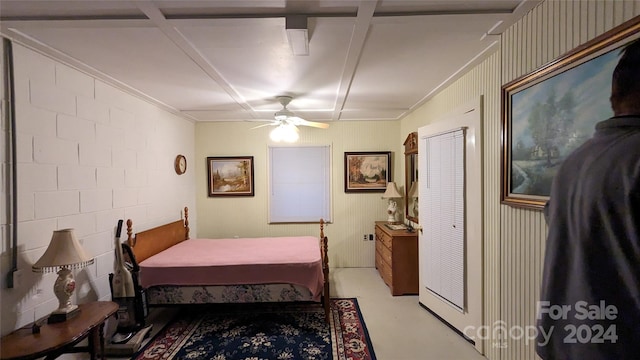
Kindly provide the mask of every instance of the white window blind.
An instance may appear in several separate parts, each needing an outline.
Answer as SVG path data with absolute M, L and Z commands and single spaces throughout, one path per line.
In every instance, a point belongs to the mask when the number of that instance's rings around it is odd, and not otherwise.
M 465 290 L 465 208 L 464 196 L 465 182 L 465 163 L 464 130 L 460 129 L 450 132 L 436 135 L 420 140 L 426 142 L 425 169 L 420 175 L 425 178 L 419 180 L 420 190 L 420 213 L 425 215 L 421 220 L 426 241 L 422 245 L 425 258 L 422 269 L 422 278 L 426 287 L 431 291 L 459 308 L 464 310 Z
M 330 146 L 321 146 L 269 147 L 269 223 L 299 222 L 318 222 L 321 218 L 328 222 L 331 221 L 331 196 L 330 192 L 331 178 L 331 155 Z

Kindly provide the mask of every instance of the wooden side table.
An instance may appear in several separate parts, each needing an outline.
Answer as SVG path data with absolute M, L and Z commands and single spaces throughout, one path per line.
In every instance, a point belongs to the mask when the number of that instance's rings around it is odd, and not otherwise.
M 1 360 L 37 359 L 46 355 L 46 359 L 54 359 L 64 353 L 89 352 L 92 360 L 97 359 L 97 352 L 100 351 L 100 358 L 104 360 L 104 322 L 118 310 L 118 306 L 115 302 L 106 301 L 79 304 L 80 312 L 72 318 L 60 323 L 47 324 L 44 320 L 39 333 L 32 334 L 32 323 L 1 338 L 0 353 Z M 88 337 L 89 347 L 75 347 L 79 342 Z

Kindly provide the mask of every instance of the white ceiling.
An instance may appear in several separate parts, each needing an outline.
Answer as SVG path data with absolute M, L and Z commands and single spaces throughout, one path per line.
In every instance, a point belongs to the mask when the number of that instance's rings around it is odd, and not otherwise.
M 198 121 L 238 121 L 256 119 L 272 119 L 273 113 L 281 108 L 275 96 L 288 95 L 294 98 L 289 107 L 297 116 L 314 121 L 379 120 L 400 119 L 498 46 L 498 35 L 541 1 L 519 0 L 471 1 L 395 0 L 258 0 L 160 1 L 80 0 L 70 1 L 0 0 L 0 30 L 4 36 L 18 40 L 102 78 L 121 88 L 126 88 L 168 109 Z M 287 15 L 306 15 L 308 20 L 309 56 L 294 56 L 287 41 L 285 25 Z

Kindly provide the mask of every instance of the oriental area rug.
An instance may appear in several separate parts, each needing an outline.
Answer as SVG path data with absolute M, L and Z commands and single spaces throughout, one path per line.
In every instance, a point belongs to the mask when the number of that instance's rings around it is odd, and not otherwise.
M 331 310 L 330 323 L 326 324 L 323 307 L 319 304 L 301 303 L 273 304 L 224 304 L 190 307 L 181 310 L 173 320 L 152 339 L 131 359 L 140 360 L 207 359 L 218 360 L 246 359 L 250 360 L 275 359 L 344 360 L 349 359 L 376 360 L 374 351 L 356 299 L 351 297 L 343 299 L 331 299 Z

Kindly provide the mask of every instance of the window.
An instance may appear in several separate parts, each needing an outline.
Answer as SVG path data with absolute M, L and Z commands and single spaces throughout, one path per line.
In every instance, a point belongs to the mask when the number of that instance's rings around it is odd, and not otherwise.
M 269 223 L 304 222 L 318 222 L 321 218 L 328 222 L 331 221 L 331 149 L 329 145 L 319 146 L 310 146 L 269 147 Z

